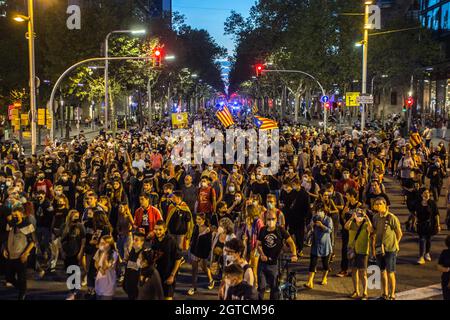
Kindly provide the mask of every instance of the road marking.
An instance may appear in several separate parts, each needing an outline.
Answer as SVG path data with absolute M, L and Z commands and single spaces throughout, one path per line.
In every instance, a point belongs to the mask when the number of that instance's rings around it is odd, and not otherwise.
M 442 294 L 441 283 L 425 287 L 418 288 L 397 293 L 396 298 L 398 300 L 422 300 L 437 296 Z

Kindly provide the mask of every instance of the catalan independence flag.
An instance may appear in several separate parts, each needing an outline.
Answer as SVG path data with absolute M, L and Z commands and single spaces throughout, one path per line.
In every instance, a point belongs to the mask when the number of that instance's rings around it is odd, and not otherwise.
M 232 115 L 229 110 L 227 106 L 224 106 L 222 109 L 216 112 L 216 115 L 224 127 L 227 128 L 235 123 L 233 119 Z
M 252 112 L 255 114 L 259 111 L 258 108 L 257 102 L 256 99 L 252 108 Z
M 268 130 L 277 129 L 278 127 L 278 123 L 274 120 L 266 118 L 259 116 L 255 116 L 254 119 L 254 121 L 257 127 L 261 130 Z
M 413 148 L 417 147 L 419 145 L 423 143 L 422 138 L 418 132 L 411 132 L 409 142 Z

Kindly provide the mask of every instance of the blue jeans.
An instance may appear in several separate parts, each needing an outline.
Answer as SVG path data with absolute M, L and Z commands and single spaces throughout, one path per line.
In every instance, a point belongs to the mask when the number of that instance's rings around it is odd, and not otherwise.
M 423 257 L 426 253 L 430 253 L 431 247 L 431 236 L 429 235 L 420 235 L 419 238 L 419 257 Z
M 258 292 L 259 300 L 263 300 L 265 290 L 267 286 L 270 288 L 270 300 L 280 300 L 280 292 L 278 286 L 278 263 L 274 265 L 270 265 L 260 261 L 258 268 Z
M 117 241 L 117 247 L 119 255 L 122 259 L 124 259 L 125 251 L 127 244 L 129 243 L 130 237 L 129 235 L 124 235 L 126 236 L 119 235 Z

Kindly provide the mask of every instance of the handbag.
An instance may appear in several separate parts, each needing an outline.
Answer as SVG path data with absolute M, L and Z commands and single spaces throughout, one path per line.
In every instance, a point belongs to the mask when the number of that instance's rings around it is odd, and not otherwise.
M 347 250 L 347 256 L 348 260 L 353 260 L 356 256 L 356 252 L 354 248 L 348 247 Z M 360 234 L 365 223 L 365 221 L 363 221 L 363 222 L 358 229 L 356 234 L 355 236 L 354 243 L 356 246 L 356 242 Z

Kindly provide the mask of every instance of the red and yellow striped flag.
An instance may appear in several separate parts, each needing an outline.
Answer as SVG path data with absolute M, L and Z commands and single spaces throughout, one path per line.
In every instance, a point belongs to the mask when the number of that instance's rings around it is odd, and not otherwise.
M 255 116 L 255 123 L 257 127 L 261 130 L 268 130 L 277 129 L 278 127 L 278 123 L 274 120 L 267 118 L 266 118 L 259 116 Z
M 413 148 L 414 148 L 422 143 L 422 138 L 418 132 L 411 132 L 409 142 Z
M 235 123 L 231 114 L 227 106 L 224 106 L 222 109 L 216 112 L 216 115 L 224 127 L 227 128 Z

